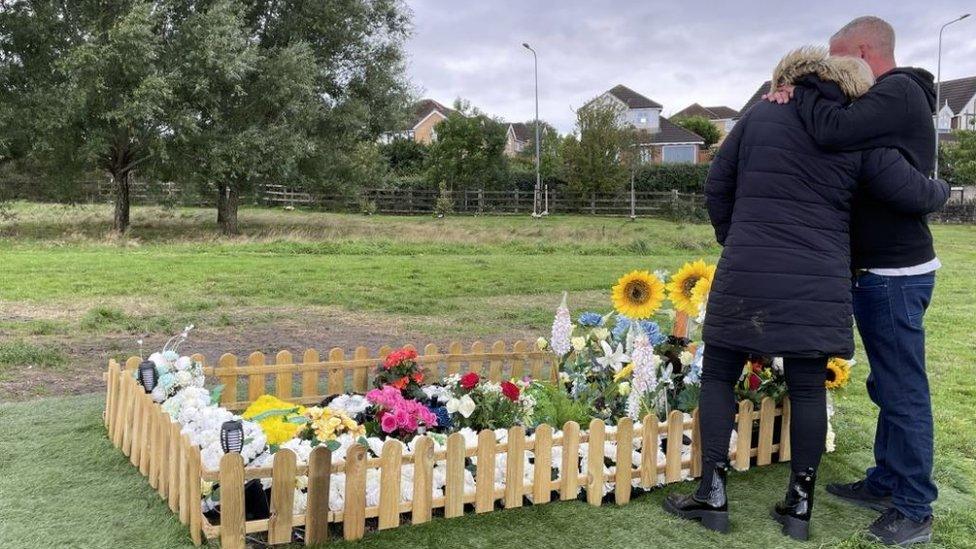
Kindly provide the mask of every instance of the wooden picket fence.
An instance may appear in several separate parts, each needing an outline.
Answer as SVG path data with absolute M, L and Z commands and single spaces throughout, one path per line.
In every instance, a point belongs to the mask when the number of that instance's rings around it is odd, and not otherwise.
M 674 410 L 664 423 L 649 414 L 639 425 L 626 418 L 611 427 L 593 419 L 585 431 L 575 422 L 567 422 L 557 434 L 550 425 L 541 425 L 529 436 L 522 426 L 511 427 L 502 443 L 491 430 L 481 431 L 476 446 L 467 446 L 461 433 L 451 434 L 439 451 L 430 437 L 420 437 L 410 454 L 399 441 L 386 440 L 379 457 L 369 457 L 367 448 L 354 444 L 343 459 L 334 461 L 328 448 L 314 448 L 308 464 L 298 464 L 294 452 L 282 448 L 275 455 L 272 467 L 246 468 L 239 454 L 223 455 L 218 471 L 203 468 L 200 452 L 167 413 L 148 396 L 132 375 L 141 359 L 132 356 L 122 365 L 112 360 L 105 375 L 107 386 L 105 421 L 108 435 L 189 529 L 194 544 L 218 537 L 225 548 L 244 548 L 246 535 L 265 532 L 270 545 L 295 541 L 295 528 L 301 529 L 305 544 L 323 543 L 340 524 L 343 538 L 351 541 L 365 536 L 368 521 L 380 530 L 430 521 L 436 513 L 447 518 L 462 516 L 468 509 L 477 513 L 577 498 L 582 488 L 590 505 L 602 505 L 604 483 L 614 483 L 613 500 L 620 505 L 628 503 L 634 478 L 643 488 L 680 481 L 685 475 L 700 476 L 701 468 L 697 409 L 689 418 Z M 280 351 L 269 365 L 263 353 L 252 353 L 241 367 L 237 356 L 224 354 L 215 366 L 205 365 L 204 372 L 224 384 L 221 406 L 238 411 L 266 392 L 295 403 L 313 404 L 332 394 L 367 391 L 371 373 L 392 349 L 385 347 L 373 355 L 360 346 L 347 358 L 343 349 L 332 349 L 324 362 L 316 350 L 305 351 L 302 362 L 295 362 L 290 351 Z M 474 371 L 495 381 L 530 376 L 536 379 L 554 379 L 558 372 L 551 356 L 520 340 L 510 347 L 499 340 L 488 349 L 480 341 L 465 351 L 459 343 L 452 343 L 446 353 L 428 344 L 417 361 L 425 367 L 426 381 L 433 382 L 447 375 Z M 737 419 L 738 443 L 730 452 L 731 463 L 738 470 L 790 459 L 788 398 L 779 407 L 768 397 L 756 411 L 751 401 L 740 401 Z M 251 479 L 271 479 L 270 519 L 245 520 L 244 484 Z M 201 511 L 201 487 L 203 480 L 220 484 L 220 523 L 212 524 Z M 525 457 L 527 451 L 534 459 L 532 479 L 525 481 L 525 459 L 506 459 L 504 487 L 495 486 L 495 457 L 501 455 Z M 340 511 L 329 510 L 330 482 L 337 473 L 344 473 L 344 501 Z M 294 490 L 299 477 L 307 477 L 307 509 L 302 513 L 294 513 Z M 681 442 L 686 431 L 691 433 L 690 457 L 681 455 L 683 444 L 666 443 L 665 462 L 659 465 L 657 450 L 664 440 Z M 371 471 L 381 479 L 378 503 L 367 505 L 366 480 Z M 412 499 L 401 499 L 402 467 L 413 464 Z M 440 462 L 447 470 L 442 496 L 433 497 L 433 469 Z M 474 469 L 474 490 L 466 489 L 464 476 L 467 457 L 487 466 Z M 607 472 L 604 460 L 604 442 L 616 442 L 616 464 Z M 560 475 L 553 475 L 552 449 L 562 447 Z M 587 444 L 585 469 L 580 470 L 580 445 Z M 634 463 L 633 450 L 638 440 L 642 449 L 638 462 Z

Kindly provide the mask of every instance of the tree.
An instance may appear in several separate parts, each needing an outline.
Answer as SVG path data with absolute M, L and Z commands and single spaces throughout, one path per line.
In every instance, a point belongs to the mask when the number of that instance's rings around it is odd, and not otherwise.
M 217 194 L 218 223 L 225 234 L 237 233 L 239 197 L 257 184 L 274 182 L 303 187 L 319 192 L 336 191 L 385 177 L 385 170 L 374 143 L 379 133 L 393 127 L 406 110 L 408 86 L 402 77 L 402 43 L 406 36 L 408 20 L 401 5 L 393 0 L 352 0 L 344 2 L 268 2 L 261 0 L 189 1 L 177 46 L 182 64 L 177 96 L 188 109 L 190 124 L 176 132 L 170 141 L 173 152 L 172 171 Z
M 429 147 L 423 143 L 407 138 L 396 138 L 391 141 L 380 146 L 379 151 L 386 161 L 391 171 L 398 175 L 418 175 L 423 171 L 429 152 Z
M 544 182 L 553 180 L 557 178 L 562 168 L 561 147 L 562 139 L 556 129 L 545 121 L 540 121 L 540 179 Z M 535 120 L 524 122 L 530 133 L 529 139 L 522 151 L 515 157 L 521 167 L 531 169 L 534 173 L 535 165 Z
M 622 109 L 618 105 L 601 101 L 593 101 L 577 110 L 576 136 L 569 137 L 564 142 L 563 157 L 565 162 L 567 179 L 571 188 L 582 195 L 592 195 L 618 190 L 628 178 L 630 172 L 621 161 L 621 155 L 626 154 L 627 136 L 631 130 L 618 126 Z
M 957 138 L 956 143 L 941 145 L 940 150 L 940 161 L 943 166 L 940 176 L 953 184 L 962 185 L 976 185 L 976 131 L 970 130 L 960 130 L 953 133 Z
M 428 162 L 427 177 L 434 185 L 445 184 L 448 192 L 466 189 L 497 187 L 507 182 L 507 164 L 504 152 L 506 141 L 506 127 L 500 122 L 471 107 L 468 103 L 458 100 L 454 106 L 456 112 L 450 114 L 447 119 L 437 125 L 437 140 L 431 145 Z
M 170 4 L 137 0 L 106 2 L 50 2 L 42 0 L 23 0 L 5 5 L 0 14 L 0 94 L 7 111 L 0 118 L 0 132 L 8 136 L 7 154 L 21 155 L 37 162 L 52 178 L 73 182 L 95 169 L 109 174 L 115 190 L 114 229 L 123 233 L 129 225 L 129 185 L 133 171 L 146 168 L 161 155 L 160 137 L 167 127 L 165 115 L 172 96 L 173 75 L 162 68 L 167 56 L 167 26 Z
M 704 141 L 704 148 L 707 149 L 716 143 L 721 139 L 721 131 L 708 119 L 702 116 L 692 116 L 690 117 L 681 117 L 671 120 L 676 124 L 700 136 Z

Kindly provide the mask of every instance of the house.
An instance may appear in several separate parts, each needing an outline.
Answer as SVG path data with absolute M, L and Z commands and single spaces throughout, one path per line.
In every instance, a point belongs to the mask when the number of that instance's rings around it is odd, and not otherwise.
M 671 118 L 694 117 L 703 117 L 707 119 L 720 130 L 723 136 L 729 133 L 737 120 L 739 115 L 738 111 L 726 106 L 720 106 L 704 107 L 697 103 L 693 104 L 672 115 Z
M 524 123 L 509 123 L 507 129 L 506 143 L 504 153 L 510 157 L 514 157 L 524 151 L 531 141 L 534 131 L 534 126 Z
M 449 115 L 455 111 L 432 99 L 422 99 L 414 104 L 412 114 L 406 129 L 396 131 L 386 132 L 380 137 L 380 142 L 387 143 L 396 139 L 410 139 L 419 143 L 428 144 L 436 140 L 436 125 L 448 118 Z
M 976 77 L 969 77 L 959 79 L 942 81 L 940 89 L 940 103 L 936 123 L 940 133 L 945 133 L 955 130 L 976 130 Z
M 662 105 L 646 97 L 623 85 L 617 85 L 589 102 L 603 102 L 621 106 L 620 124 L 631 126 L 640 131 L 641 139 L 639 144 L 641 161 L 653 163 L 698 163 L 701 159 L 701 151 L 704 141 L 700 136 L 673 123 L 661 115 Z

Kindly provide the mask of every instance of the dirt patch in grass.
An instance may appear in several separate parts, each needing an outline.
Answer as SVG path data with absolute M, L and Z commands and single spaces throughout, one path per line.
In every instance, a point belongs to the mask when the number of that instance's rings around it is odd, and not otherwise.
M 180 352 L 203 354 L 209 364 L 215 363 L 223 353 L 234 353 L 243 361 L 252 351 L 261 351 L 271 360 L 279 350 L 289 350 L 298 358 L 308 348 L 316 348 L 323 356 L 333 347 L 343 348 L 349 353 L 358 346 L 365 346 L 373 352 L 385 345 L 395 346 L 410 343 L 417 345 L 432 343 L 445 348 L 455 339 L 467 345 L 480 338 L 472 337 L 444 337 L 441 330 L 424 330 L 427 326 L 418 318 L 407 319 L 394 315 L 355 313 L 325 308 L 299 310 L 290 308 L 258 309 L 241 308 L 219 312 L 210 311 Z M 0 379 L 0 401 L 23 400 L 47 396 L 62 396 L 104 391 L 102 375 L 110 358 L 120 360 L 139 354 L 138 335 L 114 332 L 87 335 L 55 336 L 24 336 L 23 341 L 28 345 L 43 349 L 58 348 L 64 359 L 57 369 L 43 368 L 15 361 L 3 367 L 3 375 Z M 144 347 L 147 354 L 162 347 L 169 335 L 163 332 L 145 336 Z M 512 340 L 526 337 L 525 332 L 493 333 L 490 338 Z

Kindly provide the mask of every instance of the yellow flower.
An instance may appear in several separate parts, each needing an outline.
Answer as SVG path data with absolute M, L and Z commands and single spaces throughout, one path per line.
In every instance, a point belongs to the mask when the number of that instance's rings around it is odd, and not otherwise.
M 697 316 L 701 305 L 706 297 L 716 270 L 716 265 L 708 265 L 702 259 L 684 264 L 679 271 L 673 275 L 667 286 L 668 296 L 678 311 L 683 312 L 691 316 Z M 705 285 L 695 294 L 696 288 L 707 280 Z
M 258 423 L 265 435 L 269 444 L 276 445 L 281 444 L 295 437 L 302 426 L 288 421 L 288 418 L 304 414 L 307 410 L 302 407 L 267 394 L 259 397 L 241 414 L 244 419 L 252 419 L 268 412 L 279 411 L 288 411 L 288 413 L 275 414 L 260 420 Z
M 703 278 L 696 283 L 691 293 L 691 302 L 695 309 L 695 315 L 697 315 L 702 304 L 706 301 L 712 286 L 713 278 L 709 277 L 710 278 Z
M 630 375 L 634 369 L 634 365 L 632 362 L 627 365 L 619 370 L 614 376 L 613 380 L 616 382 Z
M 612 290 L 612 298 L 614 306 L 617 312 L 632 319 L 643 319 L 652 316 L 660 306 L 664 298 L 664 283 L 656 276 L 646 271 L 633 271 L 620 278 Z
M 838 357 L 831 357 L 827 364 L 827 377 L 825 385 L 827 389 L 836 389 L 845 387 L 849 381 L 850 375 L 851 365 L 849 361 Z

